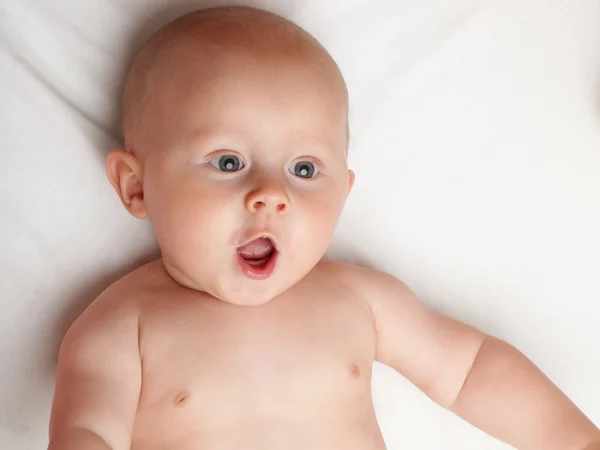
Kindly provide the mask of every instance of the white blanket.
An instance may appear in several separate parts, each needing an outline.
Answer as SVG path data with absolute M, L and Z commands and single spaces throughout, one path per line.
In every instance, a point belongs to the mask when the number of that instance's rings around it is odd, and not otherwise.
M 329 256 L 383 269 L 401 278 L 430 306 L 512 342 L 534 361 L 596 422 L 600 425 L 600 3 L 596 0 L 389 0 L 266 0 L 245 3 L 270 9 L 296 21 L 320 39 L 338 61 L 348 83 L 351 99 L 351 165 L 358 177 Z M 168 20 L 190 10 L 223 3 L 182 0 L 0 0 L 0 308 L 0 448 L 16 450 L 45 449 L 58 346 L 68 326 L 100 291 L 126 272 L 157 254 L 149 225 L 129 217 L 104 176 L 104 160 L 108 150 L 118 143 L 118 94 L 127 61 L 135 44 Z M 464 450 L 507 448 L 438 407 L 390 369 L 377 365 L 373 380 L 376 410 L 389 449 Z

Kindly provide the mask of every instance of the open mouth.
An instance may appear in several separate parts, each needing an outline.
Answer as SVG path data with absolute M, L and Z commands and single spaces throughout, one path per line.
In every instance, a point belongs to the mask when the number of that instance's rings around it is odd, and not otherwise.
M 268 278 L 274 270 L 276 260 L 278 253 L 273 241 L 268 237 L 260 237 L 238 248 L 237 252 L 238 256 L 238 262 L 244 274 L 249 278 L 255 280 L 262 280 Z

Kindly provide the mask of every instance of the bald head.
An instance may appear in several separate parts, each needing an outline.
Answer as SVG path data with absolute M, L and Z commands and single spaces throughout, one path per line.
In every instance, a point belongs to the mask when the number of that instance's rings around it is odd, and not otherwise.
M 338 91 L 341 100 L 347 104 L 347 90 L 337 64 L 321 44 L 302 28 L 282 17 L 266 11 L 247 7 L 219 7 L 193 12 L 171 22 L 154 34 L 135 55 L 125 82 L 122 99 L 122 127 L 126 149 L 133 150 L 140 146 L 144 135 L 148 135 L 149 117 L 168 102 L 169 93 L 162 93 L 161 87 L 172 91 L 183 85 L 184 81 L 203 76 L 202 72 L 209 71 L 223 61 L 242 55 L 279 61 L 295 59 L 313 67 L 330 78 L 332 88 Z

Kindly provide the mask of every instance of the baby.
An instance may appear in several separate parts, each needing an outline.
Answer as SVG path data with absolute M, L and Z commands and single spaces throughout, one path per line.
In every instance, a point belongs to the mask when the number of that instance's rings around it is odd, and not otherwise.
M 371 402 L 371 372 L 374 359 L 393 367 L 436 402 L 493 436 L 523 450 L 600 450 L 600 432 L 529 360 L 509 344 L 427 309 L 399 279 L 373 270 L 322 260 L 355 177 L 347 167 L 348 127 L 348 98 L 343 76 L 327 51 L 303 29 L 272 13 L 244 7 L 207 9 L 181 17 L 156 33 L 135 56 L 123 93 L 123 129 L 126 149 L 112 151 L 107 160 L 107 174 L 126 209 L 136 218 L 150 218 L 163 256 L 129 274 L 104 291 L 71 327 L 61 347 L 50 429 L 50 450 L 215 450 L 220 449 L 301 450 L 381 450 L 385 448 Z

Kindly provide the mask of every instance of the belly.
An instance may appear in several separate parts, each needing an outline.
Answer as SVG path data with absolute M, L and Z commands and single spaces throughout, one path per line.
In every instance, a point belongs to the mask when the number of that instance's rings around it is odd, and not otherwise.
M 328 421 L 319 417 L 305 418 L 306 422 L 294 422 L 285 418 L 273 419 L 260 419 L 256 418 L 246 421 L 232 421 L 228 427 L 210 427 L 200 424 L 193 426 L 189 424 L 167 430 L 146 430 L 135 437 L 131 445 L 131 450 L 278 450 L 330 450 L 334 449 L 355 450 L 386 450 L 380 431 L 375 420 L 359 424 L 342 420 Z

